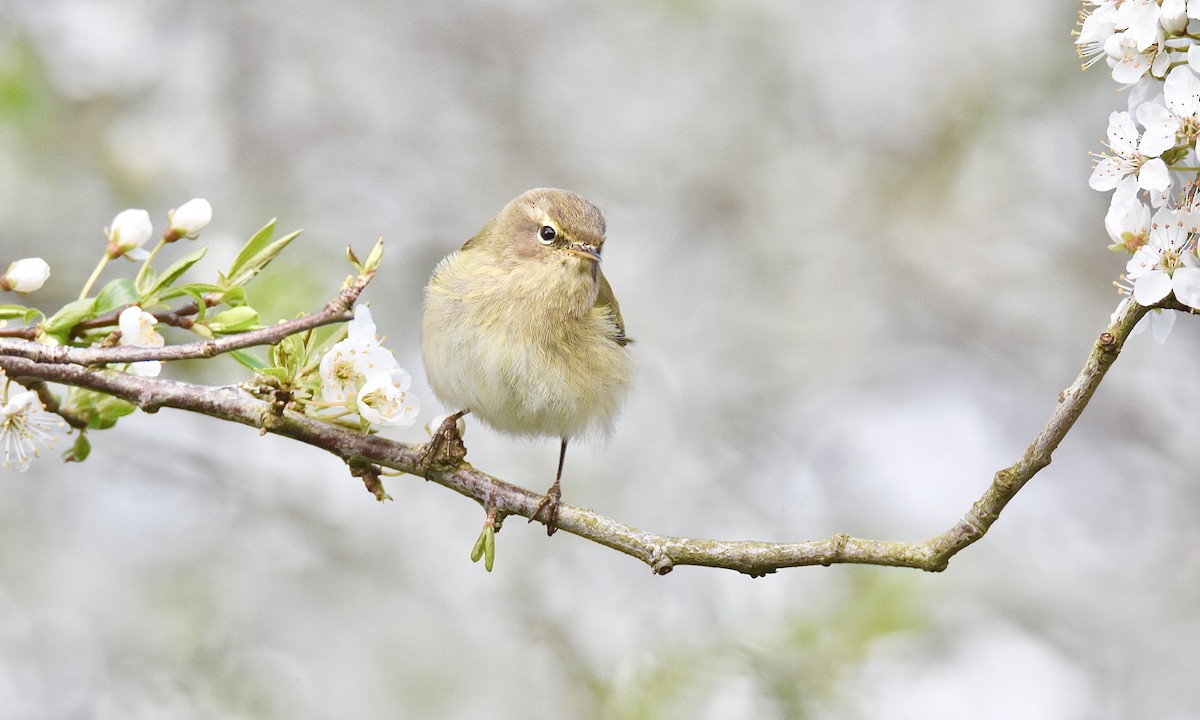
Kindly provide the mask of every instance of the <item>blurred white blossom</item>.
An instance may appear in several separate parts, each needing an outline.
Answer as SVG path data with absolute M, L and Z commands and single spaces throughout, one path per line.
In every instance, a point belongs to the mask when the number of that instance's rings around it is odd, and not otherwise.
M 31 459 L 39 457 L 42 450 L 52 449 L 58 438 L 65 434 L 67 429 L 66 423 L 58 416 L 47 411 L 34 391 L 20 390 L 10 394 L 9 389 L 19 387 L 8 383 L 4 373 L 0 370 L 0 451 L 3 455 L 2 465 L 6 468 L 15 467 L 21 471 L 28 470 Z
M 185 203 L 169 213 L 169 219 L 170 233 L 175 239 L 182 238 L 194 239 L 210 222 L 212 218 L 212 207 L 206 199 L 196 198 Z
M 132 306 L 122 311 L 118 319 L 118 326 L 121 334 L 120 341 L 121 346 L 152 347 L 162 347 L 166 340 L 153 328 L 158 321 L 153 315 L 136 306 Z M 127 372 L 144 377 L 155 377 L 161 373 L 161 362 L 156 359 L 131 363 Z
M 141 247 L 154 234 L 148 211 L 141 209 L 127 209 L 117 214 L 106 232 L 109 242 L 109 256 L 114 257 L 125 256 L 133 260 L 143 260 L 150 254 Z
M 35 291 L 41 288 L 50 275 L 50 267 L 42 258 L 34 257 L 16 261 L 10 264 L 6 272 L 0 278 L 0 289 L 22 293 L 27 293 Z

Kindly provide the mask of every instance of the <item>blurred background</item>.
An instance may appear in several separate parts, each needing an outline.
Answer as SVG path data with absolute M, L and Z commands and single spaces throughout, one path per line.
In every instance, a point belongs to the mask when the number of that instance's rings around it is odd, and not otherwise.
M 416 443 L 440 407 L 423 379 L 418 334 L 422 288 L 433 266 L 525 188 L 550 185 L 577 190 L 606 211 L 605 267 L 634 338 L 640 379 L 612 439 L 571 449 L 564 499 L 659 534 L 788 541 L 845 533 L 881 539 L 920 540 L 949 528 L 1038 432 L 1119 300 L 1111 286 L 1125 259 L 1107 252 L 1102 220 L 1108 199 L 1085 184 L 1112 110 L 1126 105 L 1102 66 L 1082 74 L 1072 43 L 1078 5 L 1042 2 L 629 2 L 184 2 L 180 0 L 5 0 L 0 10 L 0 261 L 41 254 L 54 273 L 32 302 L 49 311 L 74 297 L 104 248 L 101 230 L 124 207 L 148 208 L 160 231 L 168 210 L 197 195 L 211 200 L 216 216 L 200 240 L 212 249 L 192 278 L 210 278 L 267 219 L 305 234 L 252 286 L 251 298 L 268 321 L 321 307 L 349 272 L 343 249 L 387 238 L 385 267 L 364 298 L 423 400 L 422 420 L 394 438 Z M 663 578 L 635 560 L 576 538 L 511 521 L 499 536 L 494 573 L 468 561 L 484 513 L 451 491 L 408 476 L 385 481 L 394 502 L 379 505 L 339 462 L 313 449 L 178 411 L 133 415 L 93 438 L 93 455 L 84 465 L 43 458 L 27 473 L 0 476 L 0 718 L 1013 718 L 1190 718 L 1199 704 L 1200 486 L 1197 482 L 1197 323 L 1181 317 L 1165 345 L 1137 335 L 1049 466 L 1015 500 L 989 534 L 939 574 L 870 567 L 800 568 L 759 579 L 686 566 Z M 481 469 L 539 491 L 552 481 L 557 442 L 513 440 L 469 423 L 470 460 Z M 244 381 L 242 368 L 225 360 L 170 367 L 164 375 L 214 385 Z

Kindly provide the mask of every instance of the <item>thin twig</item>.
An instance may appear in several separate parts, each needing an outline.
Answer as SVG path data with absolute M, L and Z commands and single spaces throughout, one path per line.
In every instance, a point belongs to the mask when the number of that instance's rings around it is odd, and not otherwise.
M 114 363 L 127 363 L 148 360 L 166 361 L 212 357 L 229 351 L 255 346 L 275 344 L 287 336 L 332 323 L 348 321 L 352 317 L 350 311 L 359 296 L 374 275 L 374 271 L 368 271 L 357 277 L 354 283 L 345 289 L 319 312 L 272 326 L 211 340 L 154 348 L 130 346 L 77 348 L 66 346 L 51 346 L 19 340 L 0 338 L 0 357 L 7 356 L 22 357 L 39 363 L 68 364 L 87 366 Z
M 15 327 L 0 327 L 0 338 L 20 338 L 28 340 L 36 339 L 38 331 L 36 326 L 17 326 Z
M 185 329 L 190 328 L 194 323 L 193 316 L 199 312 L 199 305 L 195 300 L 172 311 L 161 311 L 150 314 L 160 323 Z M 88 330 L 114 326 L 118 324 L 121 311 L 133 305 L 131 304 L 116 309 L 110 312 L 92 319 L 78 323 L 71 329 L 71 336 L 74 337 Z M 220 295 L 208 294 L 204 298 L 206 308 L 212 307 L 220 302 Z

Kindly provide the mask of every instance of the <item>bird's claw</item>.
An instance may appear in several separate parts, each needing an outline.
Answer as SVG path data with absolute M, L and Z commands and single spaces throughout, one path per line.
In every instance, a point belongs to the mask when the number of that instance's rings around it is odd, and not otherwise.
M 548 491 L 529 518 L 529 522 L 533 522 L 544 510 L 546 514 L 545 521 L 548 536 L 552 536 L 557 531 L 557 521 L 561 496 L 560 485 L 556 482 Z
M 467 452 L 457 424 L 464 413 L 455 413 L 446 417 L 431 437 L 430 441 L 426 444 L 421 457 L 417 464 L 417 468 L 420 474 L 424 474 L 433 469 L 448 469 L 457 467 L 465 458 Z

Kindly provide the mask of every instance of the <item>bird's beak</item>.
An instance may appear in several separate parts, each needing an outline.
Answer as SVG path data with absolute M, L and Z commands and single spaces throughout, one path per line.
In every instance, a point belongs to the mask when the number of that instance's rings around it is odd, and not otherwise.
M 573 254 L 581 258 L 599 263 L 601 260 L 600 254 L 598 249 L 590 244 L 580 243 L 573 243 L 566 248 Z

